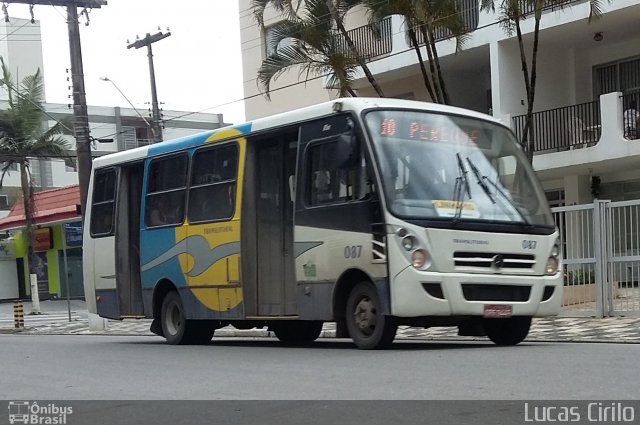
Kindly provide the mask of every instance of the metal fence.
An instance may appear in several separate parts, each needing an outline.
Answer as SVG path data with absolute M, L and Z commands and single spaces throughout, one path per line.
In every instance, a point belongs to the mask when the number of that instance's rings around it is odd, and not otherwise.
M 478 0 L 455 0 L 454 4 L 464 27 L 465 32 L 468 33 L 477 29 L 479 21 L 479 11 L 480 5 Z M 441 41 L 452 37 L 453 35 L 452 31 L 446 27 L 446 22 L 437 20 L 433 23 L 434 29 L 434 41 Z M 425 38 L 418 25 L 414 29 L 419 47 L 425 44 Z M 410 47 L 414 47 L 413 43 L 408 32 L 405 34 L 407 43 Z
M 640 289 L 638 283 L 640 279 L 640 200 L 614 202 L 597 200 L 592 204 L 552 208 L 556 223 L 559 228 L 564 257 L 563 266 L 564 286 L 563 315 L 572 316 L 640 316 Z
M 594 145 L 599 140 L 601 133 L 600 110 L 600 102 L 598 100 L 585 103 L 536 112 L 533 114 L 532 129 L 532 135 L 534 143 L 534 152 L 543 152 L 560 151 L 585 147 Z M 526 119 L 526 115 L 512 117 L 514 131 L 519 141 L 522 141 Z
M 347 31 L 348 35 L 358 52 L 367 62 L 382 56 L 388 54 L 392 51 L 392 26 L 391 17 L 387 17 L 380 21 L 374 25 L 366 25 Z M 336 34 L 336 40 L 339 50 L 349 57 L 354 56 L 345 38 L 340 34 Z

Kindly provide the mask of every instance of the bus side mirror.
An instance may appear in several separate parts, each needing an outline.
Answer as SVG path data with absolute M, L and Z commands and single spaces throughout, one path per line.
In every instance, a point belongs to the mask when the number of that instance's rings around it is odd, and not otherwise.
M 358 143 L 356 137 L 352 132 L 341 134 L 338 138 L 336 150 L 336 161 L 338 168 L 343 169 L 350 168 L 358 163 L 359 155 Z

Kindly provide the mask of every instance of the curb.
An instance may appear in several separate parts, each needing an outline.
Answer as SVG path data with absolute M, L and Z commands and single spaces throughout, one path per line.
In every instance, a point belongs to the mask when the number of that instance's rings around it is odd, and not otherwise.
M 0 328 L 0 334 L 16 334 L 20 333 L 25 332 L 26 329 L 6 328 Z

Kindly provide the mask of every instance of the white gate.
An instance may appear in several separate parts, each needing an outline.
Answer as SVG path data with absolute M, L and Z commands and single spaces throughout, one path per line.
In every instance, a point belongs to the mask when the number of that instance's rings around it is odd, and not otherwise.
M 602 201 L 597 200 L 591 204 L 552 208 L 553 215 L 560 232 L 564 258 L 563 272 L 564 280 L 564 294 L 562 316 L 621 316 L 640 315 L 640 290 L 637 285 L 640 278 L 640 200 L 618 202 Z
M 606 315 L 625 316 L 640 315 L 640 290 L 639 286 L 640 274 L 640 200 L 612 202 L 607 205 L 607 231 L 608 235 L 607 252 L 607 281 L 611 283 L 605 287 L 604 295 L 607 309 L 603 312 Z

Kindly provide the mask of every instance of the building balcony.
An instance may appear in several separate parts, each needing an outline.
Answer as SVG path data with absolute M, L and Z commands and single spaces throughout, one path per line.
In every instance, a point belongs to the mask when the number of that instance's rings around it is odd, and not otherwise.
M 558 178 L 568 174 L 587 175 L 604 173 L 637 168 L 637 163 L 640 158 L 640 131 L 636 125 L 636 130 L 625 128 L 624 112 L 633 99 L 640 104 L 640 90 L 623 95 L 619 92 L 601 95 L 598 101 L 551 109 L 534 113 L 533 137 L 535 150 L 533 164 L 540 177 L 544 179 Z M 519 137 L 522 133 L 523 117 L 517 116 L 510 119 L 512 128 Z
M 353 42 L 357 50 L 366 62 L 378 59 L 387 55 L 392 51 L 392 36 L 391 17 L 388 17 L 373 25 L 364 25 L 347 31 L 349 37 Z M 345 55 L 352 56 L 351 51 L 344 37 L 337 33 L 336 37 L 339 51 L 344 52 Z
M 535 112 L 533 116 L 532 128 L 530 134 L 533 141 L 534 155 L 571 150 L 595 146 L 603 137 L 602 116 L 607 115 L 609 111 L 601 111 L 600 100 Z M 626 140 L 636 140 L 640 139 L 637 117 L 639 113 L 636 106 L 635 113 L 631 112 L 626 114 L 630 117 L 625 120 L 625 113 L 632 104 L 640 105 L 640 90 L 630 92 L 624 95 L 617 93 L 621 109 L 610 112 L 617 114 L 623 130 L 620 135 L 613 131 L 604 137 L 605 139 L 622 136 Z M 512 118 L 511 125 L 519 141 L 523 140 L 523 136 L 526 119 L 526 115 L 520 115 Z M 615 94 L 608 94 L 609 98 Z M 632 118 L 635 122 L 631 122 Z

